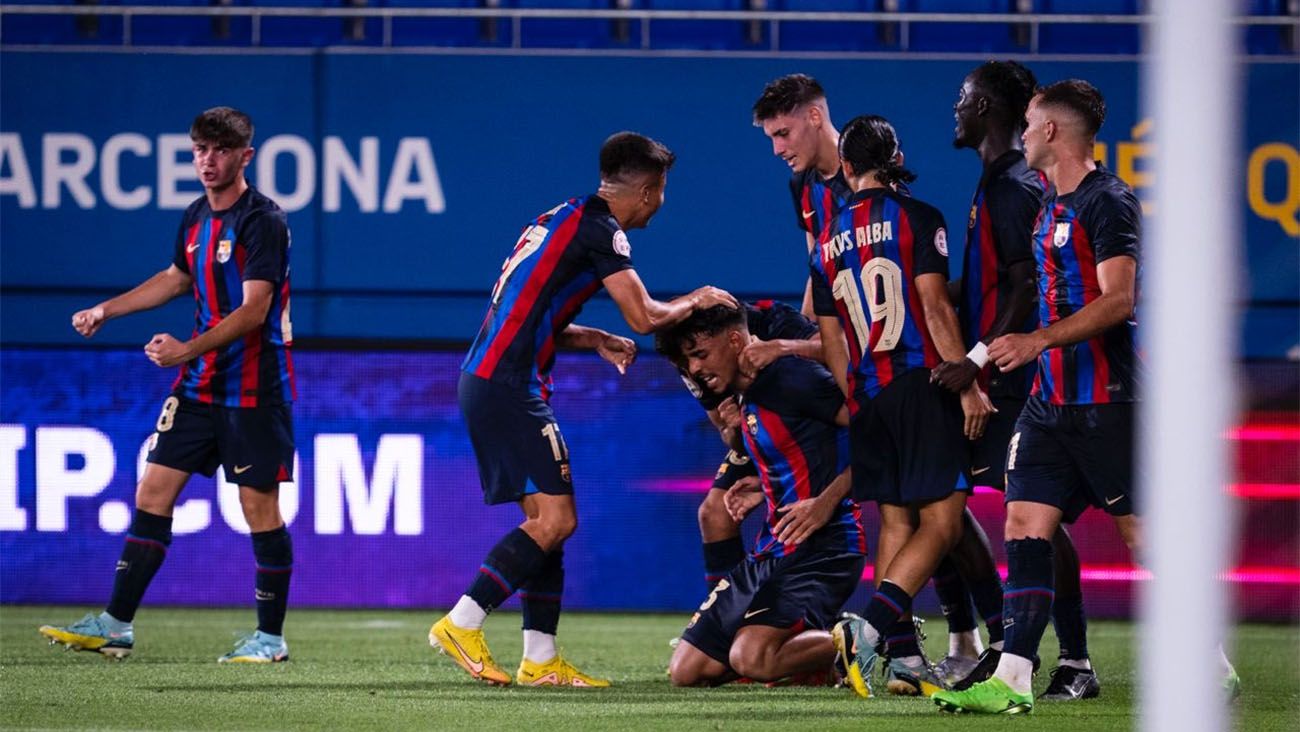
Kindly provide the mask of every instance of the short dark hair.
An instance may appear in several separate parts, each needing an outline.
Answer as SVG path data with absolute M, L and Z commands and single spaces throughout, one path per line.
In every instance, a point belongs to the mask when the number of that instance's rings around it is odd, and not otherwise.
M 222 106 L 208 109 L 195 118 L 190 129 L 190 136 L 192 140 L 212 143 L 223 147 L 236 148 L 248 146 L 253 138 L 254 128 L 251 118 L 246 114 L 234 108 Z
M 729 330 L 737 329 L 747 332 L 747 317 L 744 308 L 725 305 L 716 305 L 705 309 L 694 311 L 690 316 L 668 330 L 664 335 L 664 350 L 659 351 L 672 359 L 682 359 L 683 344 L 694 341 L 701 336 L 713 336 Z M 660 348 L 657 341 L 656 348 Z
M 1098 89 L 1088 82 L 1080 79 L 1068 79 L 1041 87 L 1037 91 L 1040 105 L 1061 106 L 1071 110 L 1083 120 L 1089 136 L 1095 136 L 1104 122 L 1106 111 L 1106 105 L 1103 97 Z
M 1019 125 L 1023 125 L 1026 109 L 1038 86 L 1036 78 L 1032 71 L 1019 62 L 991 60 L 976 68 L 971 75 L 979 87 L 996 103 L 1002 106 L 1011 121 Z
M 660 142 L 638 133 L 624 131 L 616 133 L 605 140 L 600 151 L 600 172 L 602 180 L 614 181 L 631 176 L 645 174 L 660 176 L 666 173 L 675 163 L 675 154 Z
M 812 77 L 799 72 L 781 77 L 770 82 L 765 86 L 762 93 L 753 106 L 753 117 L 756 124 L 789 113 L 799 107 L 820 99 L 825 99 L 824 88 Z
M 873 170 L 877 171 L 876 177 L 883 183 L 890 186 L 900 182 L 910 183 L 916 179 L 916 174 L 900 165 L 895 159 L 899 149 L 898 137 L 891 123 L 879 115 L 862 115 L 850 120 L 841 133 L 839 141 L 839 154 L 841 158 L 851 164 L 856 175 L 861 175 Z

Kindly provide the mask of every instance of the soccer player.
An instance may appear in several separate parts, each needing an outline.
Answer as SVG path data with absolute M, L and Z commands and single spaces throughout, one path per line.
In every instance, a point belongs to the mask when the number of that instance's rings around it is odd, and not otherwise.
M 1038 83 L 1031 71 L 1015 61 L 989 61 L 966 76 L 954 108 L 957 124 L 954 146 L 976 150 L 985 169 L 972 201 L 958 311 L 967 347 L 972 349 L 962 361 L 942 363 L 934 372 L 935 379 L 956 391 L 978 378 L 997 408 L 982 438 L 974 444 L 972 474 L 981 484 L 1003 489 L 1007 448 L 1034 376 L 1034 361 L 1006 374 L 987 368 L 987 345 L 1007 332 L 1032 332 L 1039 323 L 1034 309 L 1037 289 L 1032 236 L 1045 193 L 1045 178 L 1026 164 L 1021 141 L 1025 111 Z M 1060 661 L 1042 698 L 1062 700 L 1093 698 L 1101 689 L 1088 657 L 1078 555 L 1063 526 L 1052 537 L 1055 561 L 1056 597 L 1051 610 L 1060 643 Z M 1002 646 L 1002 596 L 996 570 L 990 565 L 971 586 L 979 586 L 990 574 L 998 592 L 975 592 L 981 614 L 988 620 L 990 647 L 953 687 L 960 690 L 993 675 Z
M 745 558 L 745 547 L 740 535 L 740 526 L 727 509 L 724 497 L 731 488 L 739 483 L 752 487 L 757 485 L 757 470 L 742 450 L 731 449 L 724 458 L 698 511 L 705 567 L 705 581 L 710 590 Z M 797 310 L 779 301 L 760 300 L 743 304 L 748 331 L 754 337 L 741 353 L 741 369 L 753 375 L 779 357 L 793 355 L 820 361 L 822 357 L 818 327 Z M 715 393 L 691 375 L 677 339 L 669 337 L 670 333 L 661 331 L 655 338 L 656 350 L 675 366 L 687 388 L 709 415 L 711 422 L 719 428 L 724 443 L 731 445 L 737 425 L 725 423 L 721 412 L 738 413 L 732 392 Z
M 137 487 L 135 511 L 117 567 L 111 598 L 105 611 L 64 627 L 43 626 L 39 631 L 53 642 L 121 658 L 133 650 L 133 617 L 171 542 L 173 505 L 193 472 L 211 476 L 220 464 L 228 479 L 239 484 L 240 503 L 250 529 L 256 568 L 257 630 L 218 661 L 262 663 L 285 661 L 289 654 L 282 632 L 293 560 L 291 539 L 278 508 L 279 483 L 291 480 L 295 452 L 290 409 L 295 395 L 290 343 L 289 232 L 283 210 L 247 183 L 244 172 L 253 156 L 253 125 L 248 115 L 225 106 L 200 113 L 191 126 L 193 163 L 206 193 L 188 206 L 178 231 L 172 265 L 130 291 L 72 315 L 72 327 L 89 339 L 108 320 L 159 306 L 192 290 L 197 304 L 195 332 L 187 342 L 159 333 L 144 346 L 145 355 L 160 368 L 181 367 L 171 395 L 165 400 L 150 441 L 145 473 Z
M 695 309 L 736 301 L 717 288 L 705 287 L 666 303 L 651 299 L 632 266 L 630 244 L 624 231 L 645 227 L 663 204 L 667 173 L 676 158 L 663 144 L 636 133 L 620 132 L 607 139 L 599 152 L 600 186 L 596 193 L 564 201 L 525 226 L 492 291 L 488 313 L 462 365 L 457 394 L 478 462 L 485 503 L 517 503 L 525 520 L 491 549 L 469 587 L 450 612 L 432 626 L 428 639 L 476 679 L 499 685 L 509 684 L 512 677 L 494 662 L 481 629 L 486 616 L 518 589 L 523 605 L 524 655 L 514 679 L 520 684 L 592 687 L 608 686 L 610 682 L 582 673 L 556 653 L 555 641 L 563 583 L 563 544 L 576 528 L 577 519 L 567 446 L 550 407 L 551 371 L 557 345 L 594 350 L 622 371 L 635 358 L 635 345 L 631 340 L 572 323 L 585 301 L 604 286 L 634 331 L 647 334 L 683 320 Z
M 1035 226 L 1032 244 L 1037 266 L 1040 328 L 1030 333 L 1007 333 L 988 344 L 988 356 L 1005 375 L 1037 359 L 1037 373 L 1030 398 L 1017 422 L 1007 455 L 1007 518 L 1005 532 L 1009 574 L 1005 596 L 1006 641 L 994 676 L 963 691 L 944 692 L 934 698 L 943 710 L 995 713 L 1020 713 L 1032 710 L 1031 664 L 1052 609 L 1054 578 L 1052 537 L 1061 522 L 1072 523 L 1089 504 L 1111 513 L 1126 544 L 1136 550 L 1140 527 L 1133 511 L 1137 486 L 1133 470 L 1133 404 L 1137 397 L 1140 362 L 1136 348 L 1134 312 L 1141 226 L 1140 204 L 1124 181 L 1093 162 L 1094 139 L 1105 117 L 1105 103 L 1097 89 L 1083 80 L 1065 80 L 1040 89 L 1028 106 L 1023 142 L 1028 166 L 1045 173 L 1052 188 Z
M 839 135 L 831 120 L 825 92 L 816 80 L 804 74 L 790 74 L 768 83 L 753 107 L 754 124 L 761 127 L 772 143 L 773 154 L 783 159 L 793 172 L 789 184 L 797 216 L 796 223 L 805 235 L 807 250 L 810 254 L 818 238 L 824 231 L 834 213 L 851 193 L 840 167 L 838 148 Z M 814 317 L 810 281 L 806 286 L 801 312 L 810 319 Z
M 855 504 L 848 498 L 851 480 L 842 443 L 848 416 L 842 393 L 826 369 L 815 361 L 783 355 L 754 374 L 742 366 L 742 353 L 753 341 L 742 310 L 721 306 L 697 312 L 671 332 L 682 348 L 690 374 L 716 395 L 732 390 L 740 394 L 745 449 L 759 472 L 763 493 L 728 490 L 729 507 L 738 522 L 764 498 L 769 511 L 751 556 L 717 584 L 684 631 L 670 664 L 670 677 L 676 686 L 716 685 L 743 676 L 756 681 L 770 681 L 829 668 L 837 653 L 827 629 L 858 583 L 865 564 L 866 547 Z
M 964 353 L 957 317 L 947 290 L 947 241 L 943 217 L 934 207 L 896 192 L 893 185 L 914 180 L 916 175 L 903 168 L 896 133 L 887 120 L 876 115 L 852 119 L 840 136 L 840 155 L 844 173 L 854 192 L 834 219 L 825 238 L 816 245 L 811 262 L 813 295 L 827 361 L 845 393 L 852 414 L 851 449 L 856 499 L 877 501 L 882 521 L 876 561 L 877 591 L 861 618 L 851 617 L 835 627 L 836 642 L 849 664 L 849 681 L 860 696 L 870 696 L 869 678 L 877 658 L 877 645 L 885 643 L 898 620 L 909 615 L 912 599 L 960 537 L 967 494 L 954 488 L 968 465 L 969 448 L 962 437 L 978 438 L 993 407 L 977 384 L 972 384 L 958 397 L 929 382 L 930 370 L 944 359 L 960 359 Z M 903 655 L 891 648 L 890 679 L 927 695 L 944 685 L 918 650 Z

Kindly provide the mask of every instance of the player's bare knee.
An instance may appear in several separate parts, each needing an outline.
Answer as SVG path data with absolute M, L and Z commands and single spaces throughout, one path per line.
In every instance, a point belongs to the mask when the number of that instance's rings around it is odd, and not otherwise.
M 739 641 L 732 644 L 729 653 L 729 665 L 740 675 L 756 681 L 768 681 L 775 680 L 773 671 L 774 661 L 774 649 L 765 644 Z
M 718 490 L 710 490 L 708 494 L 698 507 L 697 516 L 702 538 L 706 541 L 722 541 L 738 534 L 738 526 L 728 513 L 723 498 L 723 492 Z

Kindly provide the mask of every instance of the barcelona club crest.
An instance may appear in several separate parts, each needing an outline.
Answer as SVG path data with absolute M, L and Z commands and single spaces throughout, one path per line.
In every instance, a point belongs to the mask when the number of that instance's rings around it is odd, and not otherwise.
M 752 436 L 757 436 L 758 431 L 758 427 L 756 415 L 750 413 L 746 418 L 747 428 Z
M 1071 228 L 1070 223 L 1066 222 L 1056 223 L 1053 243 L 1055 247 L 1060 248 L 1064 246 L 1069 241 Z
M 216 257 L 220 263 L 226 263 L 230 258 L 232 250 L 232 240 L 224 239 L 219 241 Z

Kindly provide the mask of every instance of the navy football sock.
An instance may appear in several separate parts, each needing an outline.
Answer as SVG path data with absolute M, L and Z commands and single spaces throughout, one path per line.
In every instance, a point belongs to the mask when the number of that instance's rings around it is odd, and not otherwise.
M 292 539 L 285 525 L 272 530 L 252 533 L 251 538 L 257 567 L 255 591 L 259 631 L 273 635 L 282 635 L 283 624 L 287 609 L 287 601 L 293 562 Z
M 897 620 L 889 629 L 888 635 L 885 639 L 887 651 L 887 655 L 891 658 L 902 658 L 921 655 L 919 644 L 914 623 L 911 614 L 908 613 Z
M 863 617 L 877 632 L 881 640 L 885 640 L 900 618 L 909 618 L 912 598 L 898 586 L 885 580 L 879 587 L 863 613 Z
M 1052 548 L 1048 541 L 1041 539 L 1010 540 L 1005 543 L 1009 568 L 1008 584 L 1004 596 L 1005 641 L 1003 651 L 1024 658 L 1034 658 L 1050 617 L 1054 594 Z
M 533 630 L 552 635 L 556 635 L 561 608 L 561 600 L 564 582 L 563 548 L 554 550 L 547 555 L 540 569 L 522 585 L 519 592 L 522 605 L 524 630 Z
M 1003 586 L 995 570 L 992 576 L 975 581 L 968 581 L 968 587 L 976 609 L 984 621 L 988 634 L 990 644 L 1004 640 L 1003 619 Z
M 703 544 L 703 552 L 705 568 L 705 579 L 708 587 L 711 591 L 718 581 L 726 577 L 745 557 L 745 550 L 743 540 L 737 536 L 714 542 L 707 542 Z
M 971 601 L 964 581 L 951 559 L 945 556 L 935 571 L 933 577 L 933 584 L 941 605 L 942 611 L 947 621 L 949 633 L 963 633 L 976 629 L 976 622 L 971 610 Z
M 117 567 L 110 601 L 106 609 L 109 615 L 126 624 L 132 621 L 147 588 L 163 561 L 172 538 L 172 518 L 153 514 L 136 508 Z
M 546 558 L 546 554 L 534 540 L 520 528 L 516 528 L 503 537 L 490 551 L 480 568 L 479 573 L 465 594 L 487 612 L 495 609 L 520 587 L 538 572 Z
M 1056 595 L 1053 607 L 1053 622 L 1060 645 L 1060 658 L 1079 660 L 1088 659 L 1087 640 L 1087 626 L 1079 574 L 1080 568 L 1078 554 L 1067 532 L 1062 526 L 1055 534 L 1052 541 L 1054 556 L 1054 575 Z
M 1063 596 L 1057 593 L 1052 610 L 1052 618 L 1060 646 L 1060 659 L 1083 660 L 1089 658 L 1087 643 L 1087 626 L 1082 595 Z

